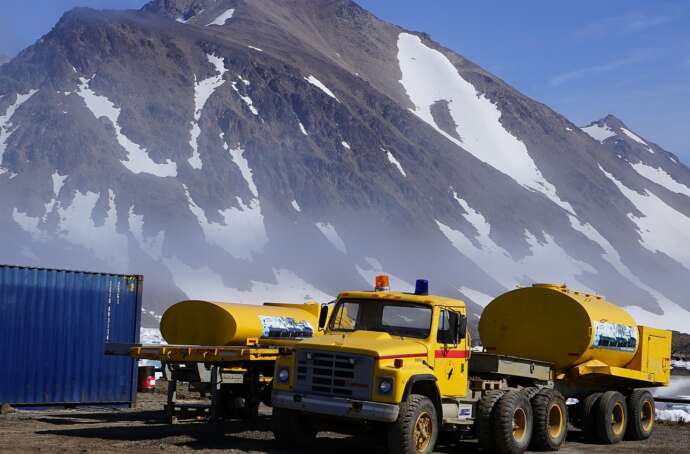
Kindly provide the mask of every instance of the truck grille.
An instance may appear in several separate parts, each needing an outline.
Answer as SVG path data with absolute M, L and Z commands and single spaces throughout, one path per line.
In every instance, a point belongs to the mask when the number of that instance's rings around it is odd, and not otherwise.
M 295 390 L 299 392 L 322 394 L 338 397 L 361 399 L 369 399 L 370 395 L 373 358 L 365 356 L 321 351 L 309 351 L 297 350 L 297 366 L 295 386 Z

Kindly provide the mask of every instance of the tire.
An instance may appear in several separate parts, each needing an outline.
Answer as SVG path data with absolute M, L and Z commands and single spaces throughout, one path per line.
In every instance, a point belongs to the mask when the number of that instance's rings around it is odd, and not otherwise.
M 534 421 L 534 426 L 531 445 L 530 446 L 532 450 L 541 451 L 555 451 L 559 449 L 566 439 L 568 432 L 568 411 L 565 400 L 559 392 L 552 389 L 543 388 L 531 399 Z
M 627 430 L 625 435 L 625 439 L 630 440 L 645 440 L 650 437 L 654 427 L 655 415 L 655 406 L 654 399 L 649 391 L 639 389 L 633 391 L 627 399 L 629 417 Z
M 493 433 L 491 420 L 494 408 L 499 399 L 506 393 L 502 390 L 493 390 L 485 393 L 479 402 L 477 407 L 476 434 L 482 451 L 491 453 L 496 451 L 496 446 Z
M 531 440 L 533 428 L 533 414 L 531 405 L 525 394 L 517 390 L 506 392 L 496 403 L 491 419 L 497 452 L 504 454 L 521 454 L 525 452 L 529 446 Z
M 595 416 L 596 410 L 603 393 L 594 393 L 585 397 L 583 401 L 580 404 L 579 414 L 578 418 L 580 427 L 582 431 L 584 439 L 587 441 L 592 442 L 596 441 L 595 420 Z
M 430 454 L 434 448 L 439 434 L 439 420 L 434 404 L 428 397 L 417 394 L 411 394 L 406 401 L 400 404 L 400 411 L 397 421 L 389 425 L 388 432 L 388 451 L 392 454 Z
M 545 388 L 535 387 L 529 387 L 521 389 L 521 392 L 526 395 L 527 399 L 531 401 L 534 396 L 538 393 Z
M 597 436 L 597 441 L 604 444 L 614 444 L 622 441 L 625 435 L 628 419 L 628 414 L 626 401 L 624 397 L 620 392 L 614 391 L 607 391 L 601 397 L 598 403 L 595 414 L 595 432 Z
M 311 446 L 316 438 L 317 432 L 316 428 L 310 418 L 304 416 L 297 411 L 284 409 L 274 407 L 272 414 L 272 431 L 278 443 L 282 446 L 290 448 L 294 448 L 298 447 L 305 448 Z

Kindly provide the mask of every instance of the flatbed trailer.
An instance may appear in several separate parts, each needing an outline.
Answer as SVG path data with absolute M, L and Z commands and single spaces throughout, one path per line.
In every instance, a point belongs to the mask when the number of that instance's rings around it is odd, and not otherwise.
M 164 410 L 169 423 L 173 424 L 183 419 L 194 418 L 204 418 L 211 422 L 232 418 L 251 419 L 256 416 L 260 402 L 269 403 L 274 365 L 282 347 L 294 341 L 275 340 L 271 343 L 280 345 L 265 346 L 257 344 L 242 346 L 209 346 L 187 345 L 135 344 L 106 344 L 106 354 L 127 356 L 140 360 L 160 361 L 164 376 L 167 381 L 167 402 Z M 198 393 L 198 399 L 190 400 L 178 400 L 178 384 L 187 383 L 190 392 Z

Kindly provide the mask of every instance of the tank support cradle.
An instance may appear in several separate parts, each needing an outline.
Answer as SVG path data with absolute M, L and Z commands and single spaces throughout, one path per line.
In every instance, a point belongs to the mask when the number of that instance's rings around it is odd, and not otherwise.
M 219 419 L 220 415 L 218 408 L 220 393 L 220 366 L 215 365 L 211 367 L 210 371 L 200 365 L 195 372 L 200 375 L 199 381 L 210 383 L 210 400 L 206 401 L 177 400 L 177 387 L 178 381 L 187 381 L 189 371 L 185 370 L 184 372 L 168 367 L 165 368 L 168 380 L 167 401 L 165 408 L 165 412 L 168 423 L 173 424 L 177 423 L 181 419 L 196 419 L 203 418 L 210 423 L 215 422 Z

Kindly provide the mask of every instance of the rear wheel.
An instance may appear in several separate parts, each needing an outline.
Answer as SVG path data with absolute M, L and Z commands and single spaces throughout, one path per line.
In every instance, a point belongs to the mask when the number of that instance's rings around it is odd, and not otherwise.
M 533 428 L 533 416 L 531 404 L 526 395 L 520 391 L 514 390 L 508 392 L 500 398 L 495 407 L 492 416 L 492 422 L 493 430 L 497 451 L 503 454 L 520 454 L 525 452 L 530 444 Z
M 620 393 L 616 391 L 607 391 L 600 397 L 595 414 L 595 431 L 599 442 L 607 444 L 614 444 L 620 442 L 625 435 L 628 421 L 628 415 L 626 402 L 624 396 Z
M 534 416 L 534 428 L 532 439 L 531 448 L 540 451 L 558 450 L 564 442 L 567 436 L 568 420 L 568 411 L 564 398 L 557 390 L 543 388 L 531 400 Z
M 406 401 L 401 404 L 398 420 L 389 426 L 388 437 L 388 450 L 393 454 L 428 454 L 432 452 L 438 437 L 438 418 L 434 404 L 428 397 L 417 394 L 411 394 Z
M 494 452 L 496 448 L 491 418 L 496 404 L 501 397 L 505 394 L 505 391 L 499 390 L 493 390 L 485 393 L 478 404 L 477 413 L 477 435 L 480 447 L 485 452 Z
M 596 425 L 595 416 L 596 410 L 602 395 L 602 393 L 594 393 L 585 397 L 580 404 L 578 419 L 580 427 L 582 430 L 585 440 L 592 442 L 596 440 L 596 436 L 595 425 Z
M 654 399 L 650 392 L 643 390 L 634 390 L 627 400 L 629 417 L 628 425 L 625 438 L 629 440 L 644 440 L 650 437 L 654 426 L 655 416 L 655 408 Z
M 272 415 L 272 430 L 278 443 L 286 447 L 307 447 L 312 444 L 317 434 L 317 430 L 311 419 L 303 415 L 296 411 L 278 408 L 274 407 Z

